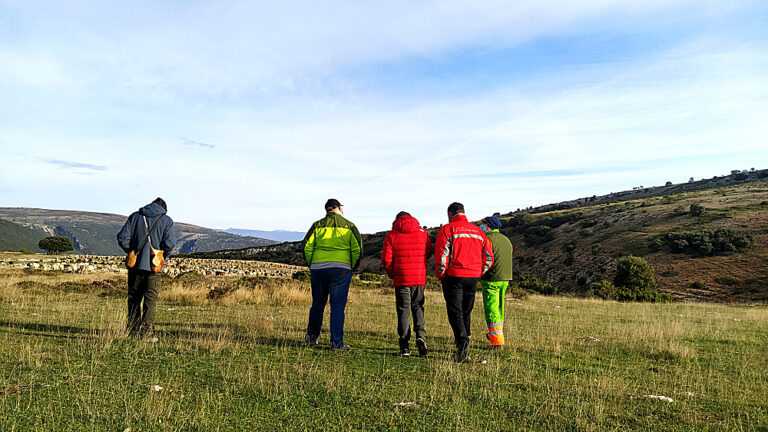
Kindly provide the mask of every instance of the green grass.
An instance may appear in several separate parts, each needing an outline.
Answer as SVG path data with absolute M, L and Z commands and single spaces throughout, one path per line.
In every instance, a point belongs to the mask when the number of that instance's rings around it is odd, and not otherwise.
M 81 293 L 39 289 L 67 282 L 84 282 L 112 276 L 41 276 L 12 272 L 0 278 L 0 430 L 242 430 L 426 430 L 430 431 L 591 430 L 763 430 L 768 429 L 768 341 L 768 311 L 765 307 L 731 306 L 708 304 L 635 304 L 536 296 L 508 302 L 505 329 L 509 346 L 503 351 L 489 351 L 485 343 L 480 296 L 473 314 L 472 363 L 450 363 L 452 344 L 441 293 L 427 292 L 426 317 L 430 357 L 398 358 L 393 294 L 376 290 L 353 290 L 348 307 L 345 340 L 354 347 L 350 353 L 307 348 L 301 343 L 306 323 L 309 297 L 291 292 L 291 301 L 281 302 L 276 284 L 266 297 L 251 293 L 211 302 L 202 295 L 207 286 L 234 282 L 214 279 L 165 287 L 158 310 L 158 344 L 124 337 L 125 299 L 118 294 Z M 642 396 L 663 395 L 675 400 L 671 403 Z M 33 291 L 26 291 L 24 281 L 39 282 Z M 327 314 L 321 344 L 328 344 Z M 285 280 L 285 290 L 297 288 Z

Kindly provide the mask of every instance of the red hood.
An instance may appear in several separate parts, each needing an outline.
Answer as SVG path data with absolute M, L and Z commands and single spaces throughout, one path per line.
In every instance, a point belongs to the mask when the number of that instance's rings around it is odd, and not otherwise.
M 420 225 L 417 219 L 411 216 L 405 215 L 400 217 L 393 222 L 393 230 L 402 233 L 408 233 L 417 231 L 421 229 Z

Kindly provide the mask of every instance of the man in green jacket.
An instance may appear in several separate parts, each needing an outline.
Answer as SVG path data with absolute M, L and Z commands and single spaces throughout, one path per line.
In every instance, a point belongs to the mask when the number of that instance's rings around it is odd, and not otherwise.
M 309 313 L 309 319 L 305 341 L 311 346 L 316 346 L 320 335 L 325 305 L 330 297 L 330 322 L 331 348 L 349 350 L 350 346 L 344 343 L 343 334 L 345 311 L 352 274 L 359 264 L 362 253 L 362 239 L 355 225 L 343 217 L 342 203 L 335 199 L 330 199 L 325 204 L 326 216 L 313 224 L 304 238 L 304 256 L 310 271 L 312 296 L 313 300 Z
M 501 348 L 504 344 L 503 326 L 504 316 L 504 302 L 506 290 L 513 275 L 513 247 L 509 239 L 499 231 L 501 223 L 497 216 L 490 216 L 483 219 L 481 227 L 491 242 L 494 258 L 494 263 L 490 268 L 481 278 L 480 282 L 482 290 L 485 316 L 488 328 L 487 337 L 493 347 Z

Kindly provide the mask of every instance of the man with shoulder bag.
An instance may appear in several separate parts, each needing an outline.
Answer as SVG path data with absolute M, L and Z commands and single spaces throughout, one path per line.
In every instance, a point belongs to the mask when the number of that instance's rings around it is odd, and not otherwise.
M 167 216 L 167 206 L 164 200 L 159 198 L 130 215 L 122 228 L 117 235 L 117 240 L 121 248 L 127 253 L 126 264 L 128 271 L 128 316 L 127 329 L 132 337 L 143 337 L 149 335 L 153 330 L 156 306 L 159 290 L 159 273 L 163 270 L 164 262 L 177 242 L 173 226 L 173 220 Z

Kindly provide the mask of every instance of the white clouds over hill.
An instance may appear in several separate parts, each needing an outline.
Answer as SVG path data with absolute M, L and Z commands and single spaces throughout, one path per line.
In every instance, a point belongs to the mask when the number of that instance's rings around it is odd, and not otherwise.
M 446 205 L 463 199 L 474 216 L 640 185 L 719 174 L 734 168 L 764 167 L 768 159 L 764 144 L 768 129 L 761 117 L 768 107 L 768 56 L 764 23 L 768 10 L 760 1 L 603 1 L 512 4 L 508 2 L 281 2 L 114 3 L 82 2 L 31 7 L 22 3 L 0 2 L 0 109 L 0 151 L 8 167 L 0 175 L 4 204 L 125 212 L 161 194 L 182 219 L 209 226 L 303 229 L 330 195 L 339 198 L 364 232 L 385 229 L 397 210 L 410 210 L 431 226 L 441 223 Z

